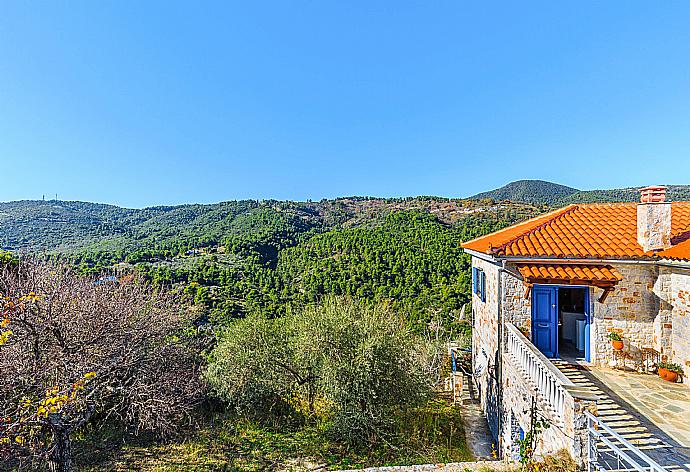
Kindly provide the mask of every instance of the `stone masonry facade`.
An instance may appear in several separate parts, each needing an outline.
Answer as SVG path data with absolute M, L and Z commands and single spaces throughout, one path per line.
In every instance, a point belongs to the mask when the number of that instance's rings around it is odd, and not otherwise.
M 536 405 L 537 417 L 548 421 L 548 427 L 544 428 L 537 438 L 535 446 L 535 455 L 540 456 L 546 456 L 560 450 L 567 450 L 578 464 L 583 464 L 587 455 L 587 440 L 585 411 L 596 412 L 596 405 L 593 398 L 580 398 L 567 395 L 564 407 L 565 418 L 561 421 L 554 417 L 537 401 Z M 520 438 L 520 429 L 524 432 L 530 431 L 532 400 L 538 394 L 512 362 L 506 360 L 504 364 L 503 379 L 503 401 L 505 412 L 505 421 L 502 428 L 501 449 L 505 457 L 515 460 L 519 458 L 519 446 L 516 441 Z
M 476 379 L 476 383 L 482 406 L 487 416 L 491 432 L 494 438 L 498 438 L 500 417 L 499 410 L 499 402 L 500 392 L 497 380 L 499 376 L 498 354 L 499 310 L 499 292 L 498 287 L 500 266 L 478 258 L 473 258 L 473 267 L 477 267 L 484 271 L 486 281 L 484 302 L 473 292 L 472 304 L 473 316 L 473 356 L 474 370 L 479 373 Z
M 590 286 L 590 351 L 592 363 L 602 365 L 614 361 L 614 351 L 607 336 L 612 330 L 620 333 L 624 341 L 624 350 L 631 359 L 641 359 L 641 348 L 654 348 L 660 352 L 664 359 L 684 366 L 686 379 L 690 376 L 690 269 L 647 263 L 612 264 L 621 274 L 623 279 L 602 303 L 598 301 L 603 293 L 602 289 Z M 520 427 L 527 432 L 529 423 L 528 414 L 532 396 L 524 379 L 499 351 L 502 323 L 508 322 L 531 331 L 531 296 L 516 269 L 508 264 L 482 259 L 474 256 L 473 266 L 482 269 L 486 275 L 485 301 L 473 294 L 473 348 L 475 365 L 487 365 L 476 380 L 480 392 L 482 405 L 489 421 L 490 428 L 497 441 L 497 449 L 509 457 L 515 454 L 515 439 Z M 548 453 L 567 448 L 575 457 L 582 452 L 580 442 L 567 439 L 578 438 L 579 431 L 550 428 L 541 437 L 538 453 Z M 571 416 L 583 409 L 582 405 L 569 405 L 566 410 Z M 573 428 L 582 419 L 570 418 L 563 427 Z
M 531 322 L 531 298 L 525 296 L 526 288 L 515 271 L 492 262 L 474 257 L 472 265 L 484 271 L 486 278 L 484 302 L 478 295 L 473 294 L 473 353 L 476 373 L 478 367 L 483 367 L 475 380 L 478 387 L 481 403 L 487 418 L 491 432 L 496 442 L 495 447 L 504 457 L 516 458 L 519 448 L 516 442 L 521 427 L 524 433 L 529 431 L 532 398 L 538 394 L 512 363 L 506 360 L 505 353 L 499 351 L 499 331 L 501 327 L 501 318 L 518 326 L 529 327 Z M 584 409 L 592 404 L 568 397 L 568 403 L 565 407 L 566 421 L 560 424 L 556 421 L 540 435 L 535 452 L 539 455 L 545 455 L 563 449 L 567 450 L 580 462 L 584 453 Z M 537 401 L 538 417 L 549 417 L 550 413 Z
M 614 351 L 607 336 L 612 331 L 618 332 L 624 338 L 624 351 L 634 360 L 641 359 L 641 348 L 653 348 L 660 352 L 663 359 L 680 364 L 686 369 L 686 377 L 690 376 L 690 269 L 671 268 L 652 264 L 612 264 L 624 278 L 601 304 L 598 300 L 603 294 L 603 290 L 595 287 L 590 287 L 590 312 L 593 316 L 590 329 L 591 363 L 598 365 L 606 365 L 614 360 Z M 501 307 L 505 321 L 531 330 L 531 294 L 526 295 L 526 288 L 518 272 L 508 264 L 501 277 Z M 484 319 L 492 318 L 490 314 L 485 314 Z M 489 283 L 487 273 L 487 300 Z M 485 331 L 482 338 L 489 336 Z M 481 261 L 486 265 L 492 263 Z
M 690 270 L 676 267 L 661 267 L 659 277 L 654 286 L 654 291 L 659 297 L 664 317 L 661 327 L 663 335 L 671 339 L 662 338 L 665 348 L 662 354 L 666 359 L 683 366 L 686 382 L 690 377 Z
M 597 301 L 604 292 L 600 289 L 589 290 L 594 292 L 592 324 L 590 330 L 591 362 L 600 365 L 614 362 L 614 351 L 607 336 L 612 331 L 618 332 L 623 337 L 625 352 L 634 359 L 641 359 L 641 349 L 646 348 L 662 349 L 664 343 L 661 336 L 655 335 L 655 325 L 660 315 L 660 300 L 653 292 L 654 283 L 658 276 L 658 267 L 647 264 L 615 264 L 615 268 L 622 274 L 623 278 L 602 304 Z

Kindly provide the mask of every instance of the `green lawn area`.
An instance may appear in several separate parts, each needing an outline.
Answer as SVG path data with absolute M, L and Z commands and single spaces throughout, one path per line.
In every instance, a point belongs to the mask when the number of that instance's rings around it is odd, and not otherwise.
M 246 420 L 224 416 L 217 417 L 204 428 L 183 441 L 163 443 L 130 443 L 121 448 L 115 438 L 99 440 L 102 450 L 94 449 L 94 444 L 81 442 L 74 446 L 80 470 L 91 471 L 107 469 L 160 471 L 183 470 L 227 470 L 246 471 L 298 469 L 306 465 L 324 465 L 329 469 L 356 468 L 366 466 L 395 465 L 465 461 L 473 459 L 466 444 L 459 409 L 442 399 L 431 401 L 425 408 L 415 410 L 400 416 L 398 434 L 394 441 L 363 450 L 354 450 L 330 441 L 317 425 L 274 428 L 259 425 Z

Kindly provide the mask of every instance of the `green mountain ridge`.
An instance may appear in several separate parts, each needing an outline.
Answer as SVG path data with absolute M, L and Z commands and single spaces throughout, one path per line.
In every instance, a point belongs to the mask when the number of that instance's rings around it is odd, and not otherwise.
M 572 203 L 623 202 L 638 201 L 638 188 L 599 190 L 581 190 L 541 180 L 519 180 L 497 189 L 481 193 L 467 199 L 453 199 L 437 197 L 378 198 L 364 197 L 349 197 L 312 202 L 240 200 L 208 204 L 190 204 L 132 209 L 107 204 L 72 201 L 25 200 L 0 203 L 0 248 L 17 251 L 72 253 L 77 252 L 130 251 L 169 244 L 171 240 L 184 240 L 190 246 L 217 246 L 229 235 L 238 235 L 250 231 L 259 231 L 277 217 L 286 225 L 299 228 L 299 232 L 321 232 L 334 227 L 354 227 L 370 224 L 378 217 L 396 211 L 416 210 L 434 215 L 442 222 L 451 223 L 473 216 L 490 221 L 498 214 L 512 211 L 533 214 L 549 207 L 565 206 Z M 690 200 L 690 185 L 669 185 L 668 198 L 673 201 Z
M 511 182 L 502 187 L 493 190 L 480 193 L 470 198 L 475 199 L 490 199 L 500 201 L 504 200 L 537 204 L 555 205 L 562 199 L 580 191 L 577 189 L 554 183 L 540 180 L 520 180 Z
M 632 187 L 617 189 L 581 190 L 542 180 L 517 180 L 499 188 L 474 195 L 469 199 L 480 200 L 509 201 L 540 205 L 548 205 L 552 207 L 559 207 L 575 203 L 624 202 L 634 202 L 639 200 L 639 187 Z M 668 201 L 690 201 L 690 185 L 668 185 L 667 197 Z
M 72 201 L 34 201 L 28 200 L 0 203 L 0 247 L 7 250 L 22 251 L 71 253 L 80 251 L 119 250 L 129 251 L 143 247 L 149 248 L 169 244 L 171 240 L 184 240 L 191 246 L 211 246 L 221 244 L 223 239 L 229 236 L 261 231 L 279 221 L 302 232 L 308 231 L 321 232 L 334 227 L 353 227 L 370 224 L 382 215 L 397 211 L 417 210 L 435 215 L 441 222 L 450 223 L 478 214 L 490 216 L 511 211 L 521 212 L 525 208 L 530 215 L 540 210 L 529 205 L 505 203 L 497 206 L 473 201 L 431 197 L 388 199 L 357 197 L 350 197 L 317 202 L 265 201 L 248 200 L 223 202 L 212 204 L 191 204 L 175 206 L 162 206 L 139 209 L 129 209 L 111 205 Z
M 434 317 L 441 316 L 445 326 L 453 326 L 462 309 L 470 300 L 469 258 L 460 248 L 463 242 L 548 211 L 551 207 L 577 202 L 638 200 L 637 189 L 583 191 L 541 181 L 521 181 L 474 199 L 454 199 L 434 197 L 389 198 L 351 197 L 311 202 L 249 200 L 131 209 L 102 204 L 62 201 L 20 201 L 0 203 L 0 247 L 17 252 L 35 252 L 74 263 L 85 273 L 127 273 L 136 269 L 154 283 L 173 286 L 198 307 L 201 318 L 221 322 L 253 312 L 279 317 L 294 304 L 310 303 L 327 294 L 347 295 L 373 301 L 384 301 L 398 308 L 420 329 Z M 673 186 L 668 195 L 679 200 L 690 193 L 689 186 Z

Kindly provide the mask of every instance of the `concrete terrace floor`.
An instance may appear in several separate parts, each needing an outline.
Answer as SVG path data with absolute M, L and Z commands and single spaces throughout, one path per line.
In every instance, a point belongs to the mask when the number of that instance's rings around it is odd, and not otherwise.
M 690 388 L 685 384 L 672 384 L 654 375 L 584 365 L 580 362 L 570 359 L 552 361 L 573 383 L 586 388 L 599 397 L 597 404 L 599 418 L 620 435 L 670 471 L 690 471 Z

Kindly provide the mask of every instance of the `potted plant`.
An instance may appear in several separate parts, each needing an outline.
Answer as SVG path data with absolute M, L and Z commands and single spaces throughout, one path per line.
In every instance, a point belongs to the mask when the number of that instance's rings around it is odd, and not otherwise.
M 657 365 L 659 376 L 663 379 L 670 382 L 677 382 L 678 376 L 683 374 L 683 370 L 681 366 L 677 364 L 671 363 L 661 362 Z
M 622 337 L 616 332 L 611 331 L 608 335 L 608 337 L 611 341 L 612 347 L 616 350 L 622 350 L 624 345 L 623 342 Z
M 668 370 L 665 366 L 668 364 L 664 362 L 659 362 L 657 365 L 657 372 L 659 376 L 663 379 L 665 379 L 666 375 L 668 374 Z

